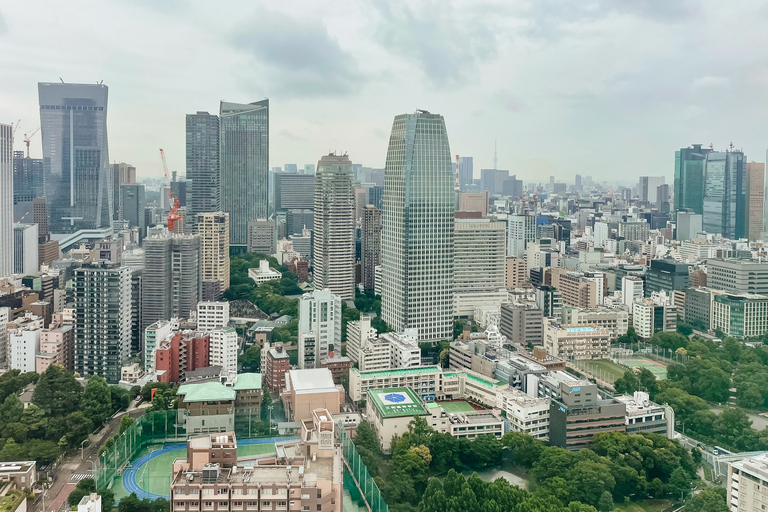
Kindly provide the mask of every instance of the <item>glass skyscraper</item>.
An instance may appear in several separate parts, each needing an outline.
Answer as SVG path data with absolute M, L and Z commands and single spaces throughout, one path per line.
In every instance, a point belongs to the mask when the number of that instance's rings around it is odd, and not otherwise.
M 720 234 L 724 237 L 732 239 L 747 237 L 747 185 L 745 159 L 743 152 L 711 152 L 706 155 L 704 165 L 703 230 L 708 233 Z
M 218 212 L 220 208 L 220 163 L 219 120 L 218 116 L 199 111 L 195 114 L 187 114 L 186 119 L 186 168 L 187 198 L 186 204 L 188 221 L 193 224 L 198 213 Z
M 675 152 L 674 195 L 675 211 L 690 210 L 697 214 L 703 214 L 704 176 L 704 162 L 706 155 L 713 150 L 702 148 L 702 144 L 696 144 L 691 147 L 681 149 Z
M 45 186 L 45 195 L 49 208 L 50 221 L 49 228 L 52 233 L 72 233 L 82 229 L 96 229 L 111 226 L 113 193 L 110 177 L 107 137 L 107 110 L 108 86 L 96 84 L 38 83 L 39 93 Z
M 13 135 L 13 127 L 8 124 L 0 124 L 0 277 L 13 272 L 14 257 L 13 246 L 13 199 L 14 195 L 13 176 L 13 153 L 12 149 Z M 0 351 L 4 352 L 4 347 Z
M 385 167 L 382 218 L 382 317 L 395 331 L 400 332 L 407 328 L 417 328 L 420 340 L 452 339 L 453 333 L 454 182 L 453 167 L 444 118 L 421 110 L 414 114 L 404 114 L 395 117 L 391 133 Z
M 248 237 L 248 222 L 268 218 L 269 128 L 269 101 L 265 100 L 248 104 L 220 102 L 220 168 L 221 190 L 220 194 L 221 210 L 230 214 L 230 246 L 239 246 L 245 250 Z

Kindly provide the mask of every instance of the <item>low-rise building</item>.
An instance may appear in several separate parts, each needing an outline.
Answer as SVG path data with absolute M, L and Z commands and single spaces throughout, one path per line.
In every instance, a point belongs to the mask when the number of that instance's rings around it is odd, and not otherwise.
M 732 336 L 737 338 L 758 337 L 768 332 L 768 295 L 715 293 L 712 305 L 712 321 L 711 328 L 721 330 L 727 336 Z
M 375 328 L 371 327 L 371 317 L 365 314 L 361 316 L 360 320 L 348 322 L 347 327 L 346 352 L 348 357 L 355 363 L 360 363 L 360 351 L 364 343 L 369 339 L 377 337 L 377 332 Z
M 550 406 L 550 399 L 533 397 L 514 389 L 509 389 L 501 394 L 501 400 L 500 409 L 506 413 L 506 417 L 510 424 L 511 430 L 525 433 L 535 438 L 547 441 L 549 436 Z
M 396 369 L 383 371 L 363 372 L 355 368 L 350 369 L 350 387 L 349 392 L 351 400 L 358 402 L 364 399 L 369 389 L 402 387 L 411 388 L 424 401 L 436 400 L 443 372 L 439 366 L 428 366 L 405 369 Z
M 40 344 L 39 351 L 36 355 L 35 367 L 38 374 L 42 374 L 50 365 L 60 365 L 67 369 L 71 370 L 73 366 L 73 330 L 72 326 L 53 327 L 50 329 L 43 329 L 40 333 Z
M 487 434 L 494 435 L 498 440 L 504 435 L 504 420 L 497 414 L 490 410 L 465 413 L 458 413 L 446 412 L 440 404 L 435 402 L 427 402 L 425 406 L 429 415 L 426 419 L 432 428 L 438 433 L 448 433 L 454 437 L 462 439 L 473 439 L 480 435 Z
M 579 326 L 563 325 L 551 318 L 546 324 L 544 346 L 548 354 L 568 360 L 577 359 L 604 359 L 609 357 L 610 351 L 611 330 L 584 325 Z
M 650 401 L 648 393 L 637 391 L 631 396 L 625 395 L 616 397 L 617 400 L 625 404 L 626 410 L 626 432 L 630 434 L 657 433 L 673 439 L 675 435 L 674 426 L 675 428 L 674 411 L 668 406 L 661 406 Z
M 613 339 L 627 334 L 629 322 L 629 313 L 628 308 L 618 307 L 611 308 L 603 306 L 588 309 L 565 306 L 562 311 L 562 324 L 567 325 L 578 326 L 587 325 L 609 330 L 612 334 Z
M 330 351 L 328 356 L 320 360 L 320 364 L 321 368 L 326 368 L 331 372 L 334 383 L 338 385 L 341 384 L 341 380 L 343 376 L 348 376 L 352 363 L 349 357 L 343 356 L 332 351 Z
M 230 318 L 230 304 L 226 301 L 221 302 L 215 301 L 205 301 L 197 303 L 197 329 L 204 332 L 208 332 L 214 329 L 227 326 Z
M 286 373 L 286 388 L 282 396 L 286 414 L 293 421 L 299 421 L 311 417 L 312 410 L 320 408 L 329 410 L 332 415 L 340 412 L 340 405 L 344 400 L 344 395 L 341 387 L 335 384 L 330 370 L 326 368 L 318 368 L 315 369 L 291 370 Z
M 215 512 L 248 510 L 254 512 L 270 510 L 334 512 L 342 512 L 343 492 L 341 448 L 333 445 L 336 435 L 335 426 L 327 411 L 317 411 L 308 422 L 303 422 L 301 441 L 276 444 L 274 454 L 237 461 L 237 443 L 233 432 L 192 437 L 187 440 L 187 457 L 174 460 L 170 491 L 173 510 L 180 512 L 194 512 L 204 510 Z
M 4 484 L 11 482 L 21 489 L 34 487 L 37 482 L 36 465 L 36 461 L 19 461 L 13 462 L 10 461 L 6 462 L 0 462 L 0 483 Z
M 731 511 L 738 512 L 756 512 L 764 510 L 768 506 L 765 491 L 768 487 L 768 453 L 764 453 L 757 456 L 747 458 L 729 463 L 726 487 L 728 491 L 728 505 Z
M 465 341 L 455 341 L 450 343 L 449 360 L 449 368 L 456 371 L 469 370 L 473 371 L 491 378 L 495 378 L 497 365 L 501 362 L 507 360 L 512 353 L 498 344 L 490 342 L 486 339 L 480 338 L 476 338 Z
M 248 277 L 254 281 L 257 286 L 265 282 L 282 278 L 282 273 L 269 266 L 269 262 L 266 258 L 259 261 L 259 267 L 248 269 Z
M 188 433 L 224 432 L 235 430 L 235 410 L 239 416 L 249 420 L 259 418 L 262 398 L 261 379 L 261 374 L 239 374 L 234 382 L 228 386 L 216 381 L 199 382 L 184 384 L 180 386 L 177 392 L 178 400 L 178 420 L 185 428 Z
M 408 425 L 415 417 L 420 416 L 428 417 L 430 415 L 422 404 L 421 399 L 408 387 L 372 389 L 367 391 L 366 414 L 368 420 L 375 431 L 383 452 L 390 453 L 391 441 L 394 436 L 400 436 L 408 431 Z
M 261 370 L 263 374 L 265 385 L 271 393 L 278 395 L 285 389 L 285 375 L 290 369 L 290 357 L 285 350 L 282 343 L 276 343 L 274 347 L 270 347 L 269 343 L 265 343 L 261 351 Z
M 632 307 L 633 317 L 633 325 L 636 332 L 639 337 L 646 340 L 652 337 L 657 332 L 675 332 L 677 327 L 677 308 L 671 303 L 671 298 L 667 296 L 665 292 L 652 293 L 654 294 L 650 298 L 646 298 L 635 300 Z
M 536 306 L 536 304 L 530 303 L 526 304 L 503 304 L 500 309 L 500 331 L 511 343 L 522 346 L 537 345 L 541 345 L 543 341 L 543 334 L 544 318 L 543 311 Z

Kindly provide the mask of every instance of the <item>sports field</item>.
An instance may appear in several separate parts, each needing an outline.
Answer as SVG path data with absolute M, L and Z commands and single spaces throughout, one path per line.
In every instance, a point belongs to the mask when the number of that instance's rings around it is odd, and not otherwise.
M 443 409 L 447 413 L 474 413 L 477 409 L 472 406 L 472 405 L 465 401 L 448 401 L 446 402 L 437 402 Z
M 666 366 L 661 363 L 649 359 L 639 358 L 634 358 L 632 359 L 625 359 L 620 362 L 630 368 L 635 368 L 635 367 L 647 369 L 656 376 L 657 380 L 667 379 L 667 373 Z
M 169 443 L 168 444 L 152 446 L 145 450 L 124 472 L 122 476 L 122 486 L 115 485 L 113 489 L 117 499 L 135 492 L 139 498 L 155 499 L 160 498 L 168 498 L 172 471 L 172 464 L 175 458 L 186 458 L 186 443 Z M 286 442 L 298 439 L 286 437 L 246 440 L 238 440 L 237 458 L 269 454 L 274 453 L 276 441 Z
M 595 377 L 606 381 L 612 384 L 615 380 L 624 375 L 626 368 L 624 368 L 607 360 L 581 360 L 576 362 L 576 367 L 585 369 Z

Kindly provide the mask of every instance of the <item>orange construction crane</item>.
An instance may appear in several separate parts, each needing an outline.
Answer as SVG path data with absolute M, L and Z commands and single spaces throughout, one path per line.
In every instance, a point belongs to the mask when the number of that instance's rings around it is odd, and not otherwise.
M 174 223 L 181 220 L 181 218 L 178 214 L 178 210 L 179 202 L 177 198 L 174 199 L 170 184 L 168 190 L 168 195 L 170 206 L 170 210 L 167 217 L 167 226 L 169 231 L 174 232 Z M 164 176 L 167 180 L 169 176 L 165 154 L 163 149 L 160 149 L 160 153 L 164 172 Z
M 30 135 L 24 134 L 24 142 L 26 146 L 26 157 L 29 158 L 30 145 L 30 141 L 33 136 L 40 130 L 39 126 L 37 129 L 33 131 Z

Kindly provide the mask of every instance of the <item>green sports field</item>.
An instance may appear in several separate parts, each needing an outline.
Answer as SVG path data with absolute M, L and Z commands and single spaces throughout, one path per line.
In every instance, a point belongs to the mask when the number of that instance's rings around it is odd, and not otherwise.
M 657 380 L 662 380 L 667 378 L 667 373 L 666 366 L 658 362 L 648 359 L 634 358 L 632 359 L 626 359 L 621 361 L 625 366 L 632 368 L 637 367 L 642 369 L 643 368 L 647 369 L 656 376 Z
M 576 366 L 579 368 L 584 368 L 595 377 L 602 379 L 612 384 L 620 377 L 622 377 L 626 370 L 626 368 L 606 360 L 581 360 L 576 362 Z
M 447 413 L 465 413 L 473 413 L 477 411 L 470 404 L 465 401 L 453 401 L 451 402 L 437 402 L 443 409 Z

